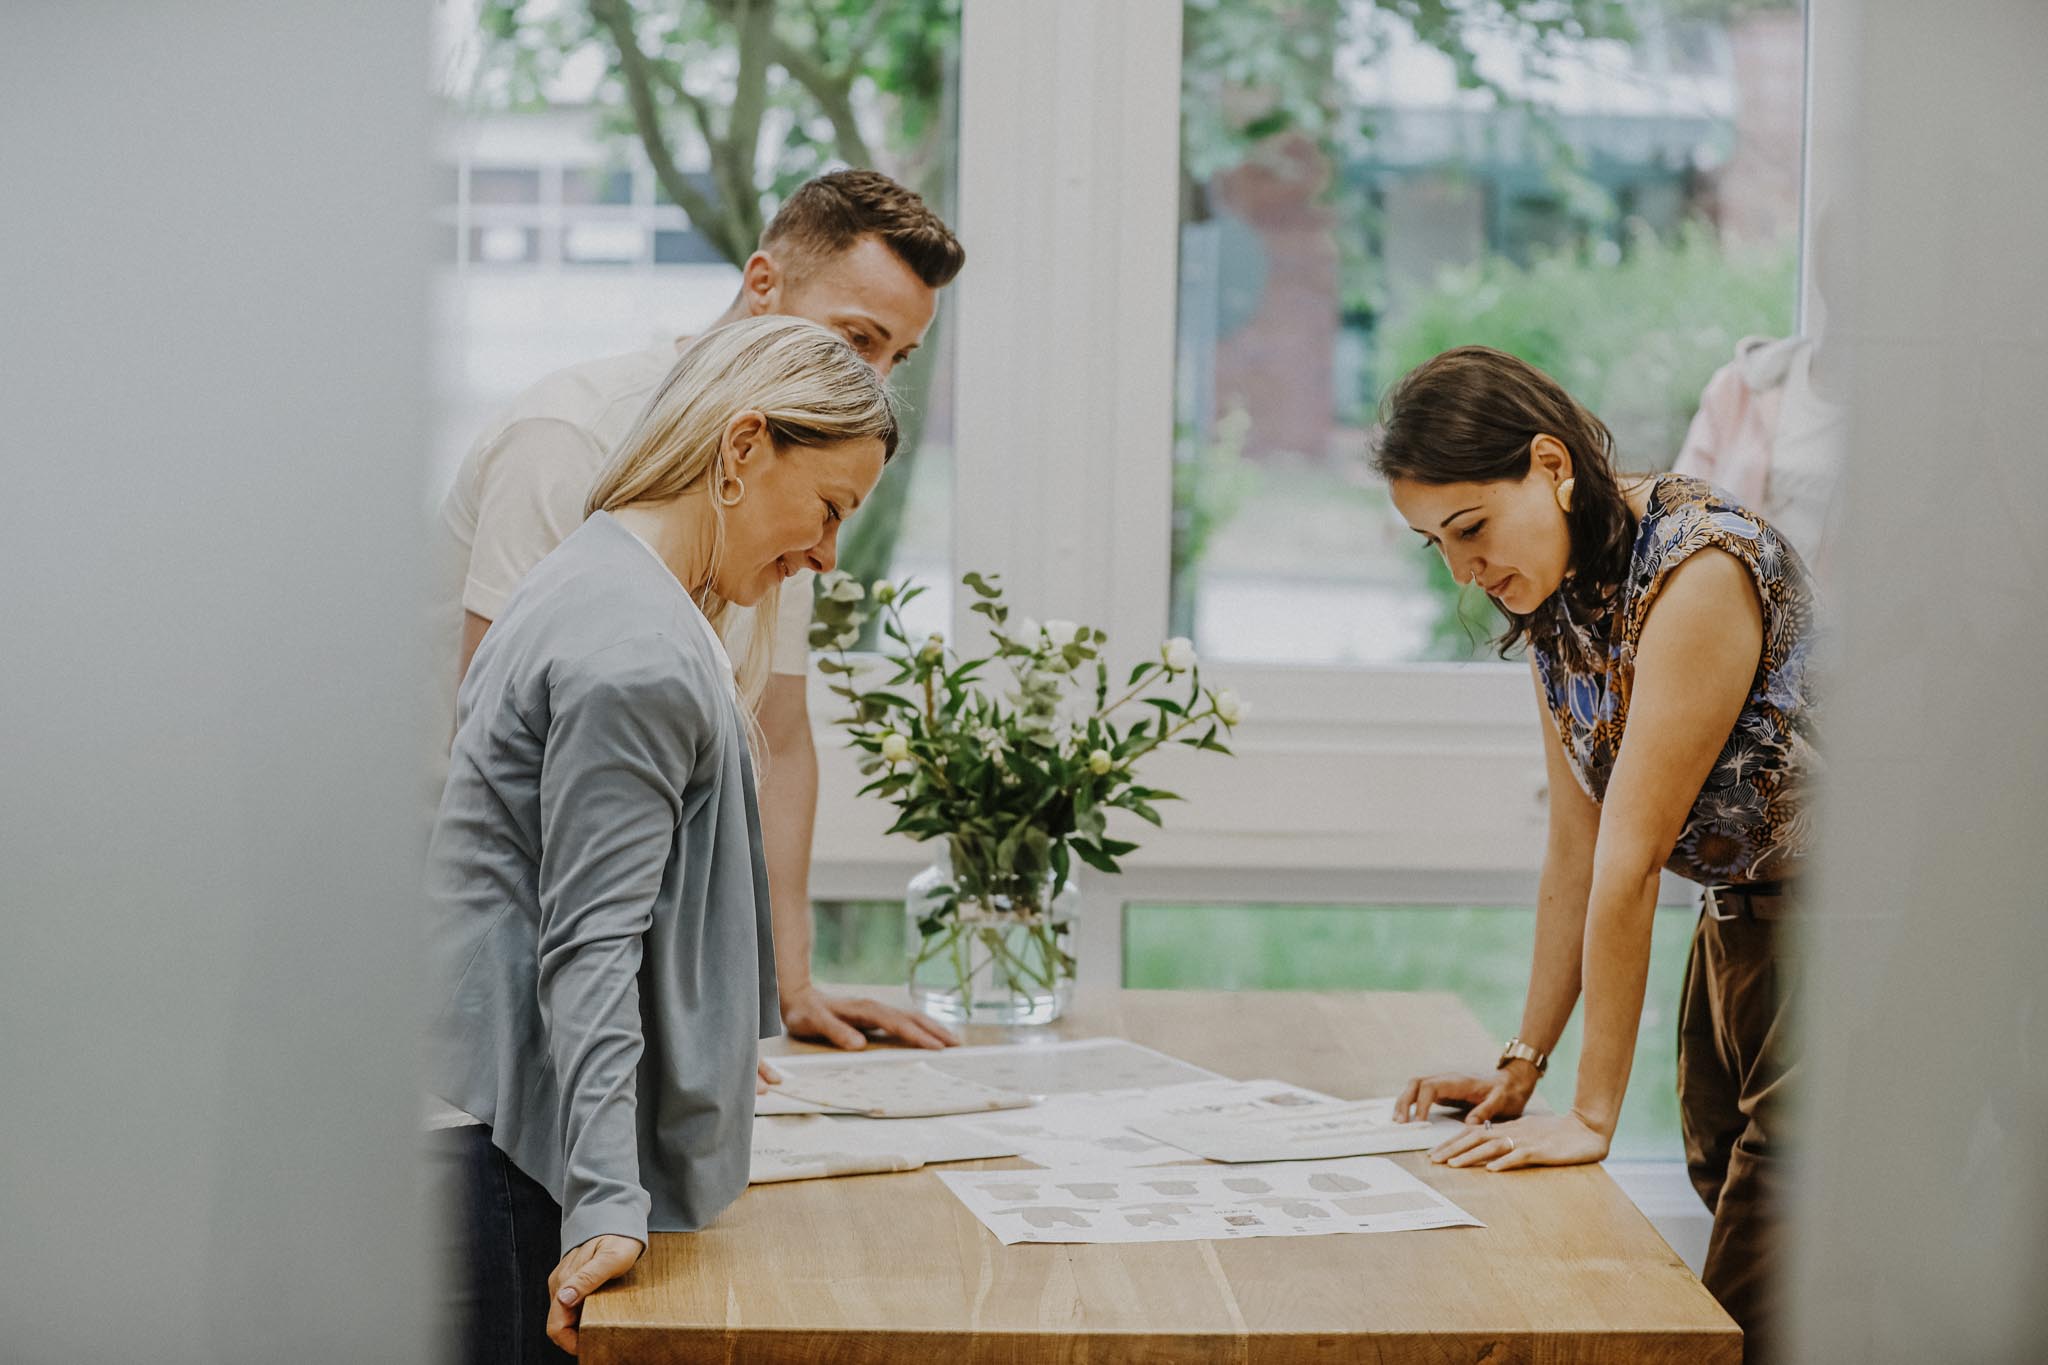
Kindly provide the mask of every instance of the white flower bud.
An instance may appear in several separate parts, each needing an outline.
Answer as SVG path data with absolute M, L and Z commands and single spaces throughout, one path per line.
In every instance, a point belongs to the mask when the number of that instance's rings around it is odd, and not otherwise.
M 872 594 L 875 601 L 879 604 L 886 605 L 895 599 L 898 591 L 896 585 L 885 579 L 879 579 L 873 585 Z
M 1053 619 L 1046 622 L 1044 627 L 1047 637 L 1055 647 L 1063 649 L 1076 641 L 1080 628 L 1076 622 L 1063 619 Z
M 907 760 L 910 756 L 910 749 L 908 741 L 903 735 L 890 731 L 882 737 L 880 753 L 884 760 L 893 764 Z
M 1088 766 L 1091 772 L 1098 776 L 1105 775 L 1110 772 L 1113 766 L 1113 761 L 1111 756 L 1106 750 L 1096 749 L 1088 756 Z
M 1235 726 L 1249 713 L 1249 704 L 1242 702 L 1234 691 L 1226 689 L 1214 694 L 1214 708 L 1217 715 L 1227 726 Z
M 1192 641 L 1186 637 L 1173 637 L 1164 643 L 1161 652 L 1163 662 L 1169 672 L 1185 672 L 1195 667 L 1197 660 L 1196 652 Z

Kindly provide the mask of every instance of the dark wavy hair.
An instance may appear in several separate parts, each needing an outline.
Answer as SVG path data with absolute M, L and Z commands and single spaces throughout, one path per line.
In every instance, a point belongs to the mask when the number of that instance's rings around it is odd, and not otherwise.
M 1569 450 L 1575 482 L 1567 524 L 1570 541 L 1568 577 L 1557 593 L 1526 615 L 1500 608 L 1508 623 L 1495 641 L 1503 657 L 1527 640 L 1577 655 L 1575 635 L 1564 629 L 1559 604 L 1582 620 L 1615 598 L 1625 581 L 1638 522 L 1620 491 L 1610 430 L 1548 375 L 1511 354 L 1481 345 L 1448 350 L 1414 369 L 1389 390 L 1381 404 L 1371 463 L 1381 477 L 1433 484 L 1522 480 L 1530 471 L 1534 437 L 1548 434 Z

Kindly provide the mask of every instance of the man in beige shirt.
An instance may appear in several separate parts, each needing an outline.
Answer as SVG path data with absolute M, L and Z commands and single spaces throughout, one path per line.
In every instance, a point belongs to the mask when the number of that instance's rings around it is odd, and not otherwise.
M 494 420 L 465 457 L 443 502 L 440 519 L 450 540 L 451 596 L 460 595 L 462 619 L 460 678 L 489 626 L 520 579 L 582 522 L 585 496 L 618 440 L 625 435 L 689 337 L 638 352 L 599 360 L 554 373 L 528 389 Z M 713 327 L 766 313 L 801 316 L 835 331 L 884 376 L 921 344 L 934 316 L 938 293 L 964 265 L 964 252 L 948 228 L 916 194 L 875 171 L 849 170 L 816 177 L 793 192 L 764 231 L 758 249 L 745 264 L 738 296 Z M 850 1049 L 865 1046 L 865 1029 L 882 1030 L 912 1044 L 939 1048 L 957 1040 L 931 1020 L 869 1000 L 830 998 L 810 978 L 811 927 L 808 879 L 819 770 L 806 701 L 811 574 L 784 584 L 780 617 L 748 626 L 775 630 L 773 672 L 756 709 L 769 754 L 759 793 L 772 900 L 776 963 L 784 1025 L 788 1033 Z

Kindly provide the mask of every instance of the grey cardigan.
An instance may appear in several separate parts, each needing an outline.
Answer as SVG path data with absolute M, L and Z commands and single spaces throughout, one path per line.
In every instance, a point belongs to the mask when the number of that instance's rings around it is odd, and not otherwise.
M 729 664 L 708 623 L 667 568 L 614 518 L 596 513 L 525 577 L 482 642 L 459 692 L 457 733 L 431 848 L 429 1090 L 490 1126 L 494 1143 L 562 1205 L 562 1250 L 606 1232 L 646 1240 L 649 1230 L 692 1230 L 708 1224 L 747 1184 L 757 1039 L 780 1033 L 768 892 L 751 764 Z

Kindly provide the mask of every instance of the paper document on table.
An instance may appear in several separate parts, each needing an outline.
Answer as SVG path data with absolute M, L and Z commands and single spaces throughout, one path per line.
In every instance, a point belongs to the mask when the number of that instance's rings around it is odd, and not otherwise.
M 782 1082 L 756 1098 L 756 1115 L 814 1112 L 854 1114 L 877 1118 L 904 1118 L 1002 1110 L 1032 1104 L 1032 1095 L 998 1089 L 934 1068 L 917 1055 L 900 1053 L 867 1057 L 830 1056 L 784 1059 L 776 1063 L 784 1076 Z
M 1306 1103 L 1299 1092 L 1271 1082 L 1247 1084 L 1242 1099 L 1222 1099 L 1215 1103 L 1167 1107 L 1133 1117 L 1130 1126 L 1140 1133 L 1212 1160 L 1233 1163 L 1334 1158 L 1426 1150 L 1464 1129 L 1457 1120 L 1398 1123 L 1393 1120 L 1394 1097 L 1345 1102 L 1322 1097 Z
M 1056 1096 L 1026 1110 L 963 1119 L 991 1133 L 1014 1140 L 1024 1158 L 1042 1166 L 1098 1165 L 1133 1168 L 1188 1160 L 1193 1152 L 1136 1128 L 1137 1121 L 1162 1115 L 1203 1114 L 1225 1109 L 1342 1103 L 1332 1098 L 1275 1082 L 1249 1083 L 1216 1079 L 1179 1085 Z
M 1268 1164 L 1227 1168 L 1202 1165 L 1132 1170 L 1101 1166 L 1030 1170 L 934 1173 L 1002 1243 L 1128 1243 L 1323 1235 L 1346 1232 L 1387 1232 L 1484 1225 L 1398 1164 L 1380 1156 L 1335 1161 Z
M 1015 1155 L 1015 1147 L 992 1135 L 944 1118 L 876 1120 L 820 1116 L 758 1117 L 753 1127 L 750 1184 L 918 1169 L 921 1165 Z
M 1048 1096 L 1151 1088 L 1222 1079 L 1215 1072 L 1124 1039 L 1104 1037 L 1087 1039 L 955 1048 L 929 1054 L 928 1063 L 951 1074 L 995 1088 Z
M 819 1102 L 805 1078 L 815 1072 L 851 1073 L 874 1067 L 892 1067 L 921 1064 L 972 1085 L 1024 1096 L 1061 1095 L 1147 1089 L 1222 1079 L 1214 1072 L 1118 1037 L 963 1047 L 928 1052 L 882 1049 L 854 1055 L 825 1053 L 774 1058 L 772 1063 L 784 1072 L 785 1080 L 756 1098 L 757 1115 L 853 1112 L 836 1103 Z M 939 1112 L 968 1112 L 951 1108 Z

